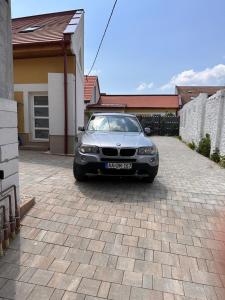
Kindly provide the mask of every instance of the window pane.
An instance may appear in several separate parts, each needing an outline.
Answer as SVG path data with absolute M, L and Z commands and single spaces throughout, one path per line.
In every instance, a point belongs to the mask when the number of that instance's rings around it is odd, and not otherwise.
M 41 105 L 48 105 L 48 96 L 34 96 L 34 104 L 35 106 L 38 105 L 36 106 Z
M 35 130 L 35 138 L 46 139 L 50 138 L 49 137 L 49 130 Z
M 48 128 L 49 126 L 49 119 L 35 119 L 35 127 L 42 128 Z
M 34 110 L 34 115 L 37 116 L 48 117 L 48 107 L 43 107 L 45 108 L 39 107 L 35 107 Z

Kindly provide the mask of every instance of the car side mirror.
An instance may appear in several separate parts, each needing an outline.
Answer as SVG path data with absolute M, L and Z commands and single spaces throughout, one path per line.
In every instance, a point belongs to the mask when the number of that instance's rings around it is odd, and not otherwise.
M 144 128 L 144 132 L 146 135 L 150 135 L 151 133 L 151 129 L 149 127 L 145 127 L 147 128 Z
M 83 126 L 79 126 L 78 129 L 78 131 L 85 131 L 85 127 Z

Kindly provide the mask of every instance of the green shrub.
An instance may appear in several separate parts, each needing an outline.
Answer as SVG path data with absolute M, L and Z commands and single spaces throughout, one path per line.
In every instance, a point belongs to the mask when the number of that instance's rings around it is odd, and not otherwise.
M 195 150 L 196 149 L 196 145 L 193 140 L 192 142 L 187 144 L 190 149 Z
M 200 140 L 197 150 L 197 152 L 201 154 L 206 157 L 210 157 L 211 145 L 210 135 L 208 134 L 206 134 L 206 136 Z
M 177 138 L 181 141 L 182 141 L 182 137 L 181 136 L 177 136 Z
M 220 162 L 219 163 L 221 167 L 225 168 L 225 155 L 221 156 L 220 157 Z
M 220 162 L 221 157 L 220 156 L 220 152 L 218 148 L 216 148 L 212 154 L 211 153 L 210 159 L 215 162 L 218 163 Z

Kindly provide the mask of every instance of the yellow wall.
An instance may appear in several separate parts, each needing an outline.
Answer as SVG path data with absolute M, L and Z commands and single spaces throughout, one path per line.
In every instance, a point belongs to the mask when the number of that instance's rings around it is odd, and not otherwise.
M 48 84 L 48 73 L 64 73 L 64 60 L 63 56 L 58 56 L 56 57 L 46 57 L 36 58 L 18 59 L 14 59 L 14 84 L 34 84 L 41 83 Z M 15 92 L 14 97 L 18 104 L 18 131 L 23 134 L 24 131 L 24 114 L 23 93 L 21 92 Z M 74 56 L 67 56 L 68 66 L 68 73 L 75 73 L 75 60 Z
M 48 57 L 36 58 L 18 59 L 14 59 L 14 84 L 43 83 L 48 83 L 48 73 L 64 73 L 64 60 L 63 56 L 58 56 L 56 57 Z M 75 61 L 74 56 L 67 56 L 68 64 L 68 73 L 75 73 Z
M 23 96 L 23 92 L 15 92 L 14 95 L 14 97 L 17 102 L 17 107 L 18 123 L 18 131 L 21 133 L 25 132 L 24 131 L 24 111 Z

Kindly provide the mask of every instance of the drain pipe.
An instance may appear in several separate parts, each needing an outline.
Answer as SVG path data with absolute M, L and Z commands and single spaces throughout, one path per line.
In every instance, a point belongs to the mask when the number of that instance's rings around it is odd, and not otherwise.
M 3 224 L 0 230 L 0 257 L 4 255 L 3 248 L 3 242 L 5 243 L 8 248 L 9 244 L 8 229 L 8 226 L 6 220 L 6 210 L 4 205 L 2 205 L 1 204 L 0 209 L 2 209 L 3 213 Z
M 15 223 L 15 230 L 17 233 L 20 229 L 20 212 L 17 201 L 17 196 L 16 185 L 13 185 L 3 191 L 2 193 L 5 194 L 5 193 L 11 191 L 9 190 L 13 189 L 14 196 L 15 212 L 15 217 L 14 217 L 16 225 Z M 0 200 L 1 202 L 1 198 Z
M 77 133 L 77 60 L 76 55 L 74 52 L 75 62 L 75 103 L 74 101 L 75 107 L 75 142 L 79 141 L 78 140 Z
M 12 212 L 12 199 L 11 195 L 8 195 L 4 196 L 4 197 L 0 199 L 0 201 L 2 201 L 8 198 L 9 200 L 9 216 L 10 232 L 11 238 L 14 239 L 15 237 L 15 219 Z
M 4 199 L 9 199 L 9 215 L 10 213 L 9 219 L 9 223 L 7 223 L 6 216 L 6 212 L 5 207 L 3 204 L 1 207 L 3 210 L 3 226 L 2 230 L 4 233 L 4 247 L 7 248 L 9 247 L 9 225 L 8 225 L 10 222 L 10 230 L 13 238 L 15 233 L 14 229 L 15 225 L 14 219 L 15 220 L 12 215 L 11 196 L 12 195 L 7 195 L 0 199 L 0 201 L 6 200 Z M 13 233 L 14 230 L 14 235 Z
M 64 35 L 63 43 L 63 47 L 64 65 L 64 154 L 68 154 L 68 90 L 67 73 L 67 60 L 66 43 L 66 36 Z
M 10 234 L 12 239 L 16 238 L 15 237 L 15 228 L 16 223 L 15 219 L 13 215 L 12 208 L 12 199 L 11 195 L 8 195 L 9 201 L 9 216 L 10 230 Z

